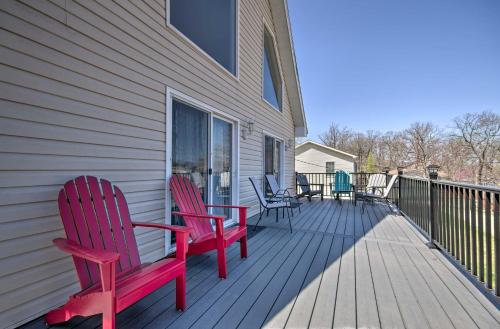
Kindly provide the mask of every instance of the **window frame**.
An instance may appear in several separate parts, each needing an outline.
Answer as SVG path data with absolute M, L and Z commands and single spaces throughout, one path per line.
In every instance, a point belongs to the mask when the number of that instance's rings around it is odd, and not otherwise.
M 269 23 L 263 18 L 262 40 L 261 63 L 261 97 L 264 102 L 273 109 L 283 114 L 284 96 L 284 80 L 283 78 L 281 62 L 277 46 L 276 39 L 273 29 L 272 30 Z M 265 99 L 264 94 L 264 73 L 265 67 L 264 69 L 265 61 L 264 57 L 265 55 L 265 37 L 266 29 L 271 37 L 278 67 L 280 82 L 281 80 L 281 87 L 279 91 L 281 98 L 281 103 L 279 108 L 278 108 Z
M 285 182 L 285 173 L 286 167 L 285 160 L 286 154 L 284 141 L 285 139 L 263 129 L 262 134 L 262 166 L 261 171 L 263 174 L 263 178 L 266 173 L 265 168 L 265 141 L 266 137 L 270 137 L 274 139 L 273 148 L 275 153 L 276 141 L 281 142 L 280 159 L 279 168 L 280 172 L 279 183 L 280 189 L 284 189 L 286 185 Z M 265 191 L 265 181 L 263 181 L 262 187 L 263 187 Z M 273 160 L 274 163 L 274 158 Z M 274 157 L 274 153 L 273 156 Z
M 240 66 L 240 32 L 240 0 L 236 0 L 236 17 L 235 36 L 236 34 L 235 46 L 236 66 L 234 74 L 216 60 L 209 54 L 188 37 L 181 31 L 171 24 L 170 17 L 171 10 L 170 9 L 170 0 L 165 0 L 166 4 L 165 8 L 166 26 L 173 31 L 175 35 L 187 45 L 192 48 L 203 57 L 207 58 L 209 63 L 215 64 L 215 68 L 216 67 L 221 70 L 227 75 L 239 82 Z
M 335 161 L 326 161 L 325 164 L 325 171 L 327 174 L 331 174 L 335 173 Z M 330 164 L 333 164 L 333 171 L 328 171 L 329 167 L 328 165 Z
M 166 158 L 164 171 L 167 182 L 172 175 L 172 147 L 173 120 L 172 116 L 173 112 L 173 100 L 181 102 L 198 110 L 205 112 L 210 116 L 209 121 L 209 138 L 211 143 L 211 128 L 213 117 L 215 117 L 233 123 L 233 165 L 235 172 L 233 186 L 233 204 L 236 205 L 240 204 L 240 180 L 241 176 L 240 163 L 240 150 L 241 144 L 239 136 L 241 135 L 241 124 L 240 119 L 229 114 L 198 99 L 198 96 L 191 96 L 166 85 L 165 96 L 165 154 Z M 164 192 L 165 202 L 165 209 L 166 215 L 163 223 L 170 224 L 171 214 L 171 191 L 167 187 Z M 171 232 L 166 229 L 164 235 L 165 239 L 164 250 L 166 256 L 175 250 L 175 245 L 167 245 L 166 241 L 170 241 Z M 239 216 L 237 212 L 232 216 L 235 224 L 239 220 Z M 209 146 L 209 166 L 211 166 L 211 146 Z M 229 225 L 227 222 L 223 225 Z

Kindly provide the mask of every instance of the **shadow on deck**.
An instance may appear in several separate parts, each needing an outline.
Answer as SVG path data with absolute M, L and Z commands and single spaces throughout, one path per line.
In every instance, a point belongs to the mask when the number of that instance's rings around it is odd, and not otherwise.
M 402 217 L 394 213 L 386 205 L 367 206 L 364 213 L 348 201 L 339 202 L 326 199 L 303 203 L 301 214 L 296 210 L 292 219 L 293 233 L 289 232 L 287 219 L 280 216 L 276 224 L 274 212 L 259 223 L 260 228 L 249 241 L 249 259 L 240 260 L 238 245 L 228 248 L 228 261 L 229 275 L 227 280 L 218 279 L 215 253 L 192 257 L 188 260 L 187 311 L 183 313 L 175 311 L 175 291 L 172 282 L 124 311 L 117 318 L 118 328 L 286 328 L 362 328 L 500 328 L 500 311 L 438 251 L 429 249 L 424 245 L 425 239 Z M 74 318 L 62 328 L 94 328 L 100 325 L 101 316 L 88 318 Z M 46 328 L 41 319 L 24 326 L 26 328 Z M 257 215 L 248 220 L 249 225 L 257 223 Z

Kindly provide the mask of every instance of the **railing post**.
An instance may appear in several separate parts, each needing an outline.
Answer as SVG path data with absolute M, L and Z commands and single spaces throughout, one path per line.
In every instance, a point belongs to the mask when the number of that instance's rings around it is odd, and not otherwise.
M 429 197 L 428 203 L 429 207 L 428 208 L 428 226 L 429 230 L 428 234 L 429 242 L 426 243 L 427 247 L 433 249 L 437 249 L 437 245 L 434 242 L 436 237 L 435 234 L 435 224 L 434 211 L 435 203 L 434 197 L 433 180 L 438 180 L 438 171 L 439 167 L 434 165 L 427 166 L 428 174 L 428 199 Z
M 403 174 L 403 168 L 401 167 L 397 167 L 398 181 L 398 191 L 397 206 L 400 213 L 401 213 L 400 204 L 401 197 L 402 193 L 401 182 L 401 177 Z

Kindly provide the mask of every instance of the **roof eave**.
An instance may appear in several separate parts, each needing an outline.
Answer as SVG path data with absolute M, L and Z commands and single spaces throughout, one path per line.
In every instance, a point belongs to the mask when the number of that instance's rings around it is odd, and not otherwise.
M 274 0 L 269 2 L 275 24 L 277 43 L 283 70 L 283 75 L 287 89 L 287 93 L 289 98 L 291 110 L 295 128 L 295 137 L 303 137 L 307 136 L 307 123 L 302 98 L 299 78 L 290 24 L 287 4 L 287 0 Z
M 303 146 L 307 144 L 311 144 L 319 147 L 333 151 L 355 159 L 358 157 L 356 156 L 348 153 L 337 149 L 332 147 L 327 146 L 322 144 L 317 143 L 313 141 L 306 141 L 302 143 L 295 146 L 296 149 Z

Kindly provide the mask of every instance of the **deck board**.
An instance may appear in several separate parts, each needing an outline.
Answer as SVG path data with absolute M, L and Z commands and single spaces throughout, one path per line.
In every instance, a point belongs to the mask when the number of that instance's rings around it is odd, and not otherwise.
M 237 244 L 227 249 L 228 277 L 225 281 L 218 278 L 215 253 L 188 258 L 187 285 L 188 309 L 183 313 L 175 310 L 175 292 L 173 283 L 168 284 L 119 314 L 117 318 L 117 328 L 356 328 L 500 328 L 500 313 L 497 305 L 483 295 L 440 251 L 429 249 L 424 245 L 426 238 L 406 220 L 386 206 L 381 204 L 367 205 L 365 210 L 345 200 L 340 202 L 329 199 L 322 201 L 303 202 L 300 213 L 297 208 L 291 218 L 293 233 L 289 232 L 287 216 L 280 213 L 277 223 L 273 211 L 258 224 L 263 228 L 249 240 L 249 258 L 242 260 L 239 256 L 239 248 Z M 88 318 L 79 317 L 56 327 L 87 329 L 100 327 L 101 316 Z M 25 325 L 23 329 L 44 329 L 43 319 Z M 254 225 L 259 217 L 248 218 L 249 225 Z

